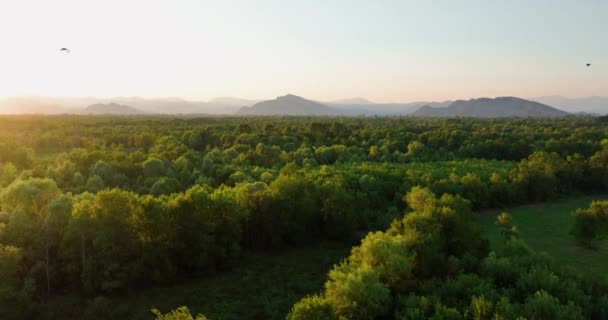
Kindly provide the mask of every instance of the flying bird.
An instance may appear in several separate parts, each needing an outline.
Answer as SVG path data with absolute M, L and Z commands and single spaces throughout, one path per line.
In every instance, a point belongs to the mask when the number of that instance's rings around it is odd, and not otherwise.
M 71 51 L 67 48 L 62 48 L 58 51 L 61 51 L 67 53 L 71 53 Z
M 587 62 L 586 67 L 590 67 L 591 65 L 592 64 L 588 63 Z

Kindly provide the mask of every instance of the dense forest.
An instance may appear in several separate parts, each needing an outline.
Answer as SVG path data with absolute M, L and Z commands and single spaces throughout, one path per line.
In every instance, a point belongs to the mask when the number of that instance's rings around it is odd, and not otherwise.
M 283 318 L 302 319 L 608 319 L 608 280 L 602 275 L 577 272 L 528 247 L 507 213 L 500 215 L 495 227 L 504 235 L 504 248 L 493 251 L 472 217 L 476 211 L 556 199 L 566 195 L 606 193 L 608 186 L 608 127 L 604 119 L 580 116 L 557 119 L 417 119 L 405 117 L 206 117 L 0 116 L 0 307 L 3 319 L 121 318 L 89 301 L 126 295 L 188 279 L 211 277 L 239 266 L 245 253 L 286 250 L 330 240 L 354 246 L 349 257 L 329 270 L 323 291 L 302 298 Z M 572 229 L 577 245 L 593 250 L 599 238 L 608 232 L 608 202 L 595 202 L 576 212 Z M 186 308 L 150 312 L 150 319 L 188 319 L 190 312 Z M 52 305 L 60 297 L 77 297 L 82 303 L 68 311 Z

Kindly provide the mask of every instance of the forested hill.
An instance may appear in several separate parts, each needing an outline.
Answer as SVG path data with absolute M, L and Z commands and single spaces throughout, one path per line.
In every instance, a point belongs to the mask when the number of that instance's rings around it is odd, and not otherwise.
M 425 117 L 475 117 L 482 118 L 505 117 L 538 118 L 550 118 L 567 116 L 568 113 L 540 103 L 519 98 L 513 97 L 498 97 L 493 99 L 487 98 L 472 99 L 467 101 L 463 100 L 459 100 L 455 101 L 445 108 L 434 108 L 429 106 L 425 106 L 414 112 L 412 116 Z
M 277 99 L 260 102 L 250 107 L 242 107 L 236 114 L 243 115 L 335 115 L 339 112 L 321 103 L 305 99 L 301 97 L 290 94 L 283 96 L 275 98 Z
M 135 108 L 125 105 L 115 103 L 111 103 L 105 104 L 100 103 L 98 104 L 94 104 L 89 106 L 83 110 L 83 113 L 88 114 L 123 115 L 127 115 L 142 114 L 143 112 Z

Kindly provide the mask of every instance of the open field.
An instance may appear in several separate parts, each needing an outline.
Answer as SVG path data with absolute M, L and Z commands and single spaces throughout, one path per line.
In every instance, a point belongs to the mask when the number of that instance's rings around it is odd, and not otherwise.
M 352 245 L 346 243 L 332 242 L 325 242 L 318 244 L 272 253 L 248 253 L 239 265 L 233 269 L 197 279 L 185 280 L 181 283 L 166 287 L 158 287 L 122 295 L 112 296 L 107 302 L 108 310 L 91 309 L 91 302 L 80 302 L 72 297 L 66 297 L 55 300 L 54 305 L 61 305 L 64 312 L 71 308 L 74 316 L 83 313 L 82 307 L 89 306 L 89 311 L 96 310 L 104 316 L 125 319 L 150 319 L 152 315 L 149 309 L 156 308 L 164 312 L 182 305 L 188 306 L 193 313 L 203 313 L 211 319 L 283 319 L 295 302 L 307 295 L 320 292 L 327 278 L 326 274 L 332 266 L 348 256 Z M 51 319 L 59 319 L 69 315 L 57 310 L 50 311 L 45 314 L 54 314 Z
M 493 249 L 499 249 L 503 243 L 503 239 L 498 229 L 494 224 L 497 215 L 504 211 L 510 214 L 522 237 L 534 250 L 548 252 L 556 261 L 573 267 L 578 270 L 599 273 L 603 273 L 608 267 L 608 241 L 598 242 L 598 250 L 592 250 L 586 249 L 576 246 L 574 237 L 570 233 L 574 220 L 572 213 L 578 208 L 586 208 L 594 200 L 606 200 L 606 196 L 598 195 L 594 196 L 581 196 L 571 197 L 550 202 L 522 206 L 501 210 L 489 210 L 479 213 L 476 218 L 483 228 L 485 237 L 489 239 Z

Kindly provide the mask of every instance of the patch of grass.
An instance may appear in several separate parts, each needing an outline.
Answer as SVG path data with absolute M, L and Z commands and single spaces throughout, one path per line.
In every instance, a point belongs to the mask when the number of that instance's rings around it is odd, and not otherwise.
M 607 196 L 578 196 L 545 203 L 527 205 L 501 210 L 494 210 L 477 213 L 476 219 L 481 225 L 485 236 L 489 239 L 493 250 L 499 250 L 503 245 L 503 239 L 498 228 L 494 223 L 498 214 L 505 212 L 510 214 L 522 237 L 534 250 L 548 252 L 556 261 L 585 272 L 591 272 L 597 274 L 603 274 L 608 268 L 608 241 L 599 241 L 597 250 L 584 249 L 576 245 L 575 239 L 570 233 L 574 222 L 573 211 L 579 208 L 587 208 L 593 200 L 607 200 Z
M 164 312 L 183 305 L 188 306 L 193 313 L 201 313 L 212 319 L 284 319 L 295 302 L 307 295 L 321 291 L 328 272 L 332 266 L 348 256 L 352 245 L 340 243 L 323 243 L 318 245 L 290 250 L 280 253 L 255 253 L 247 255 L 237 268 L 226 272 L 210 275 L 209 277 L 165 288 L 155 288 L 124 296 L 111 298 L 115 310 L 131 319 L 152 319 L 151 308 L 157 308 Z

